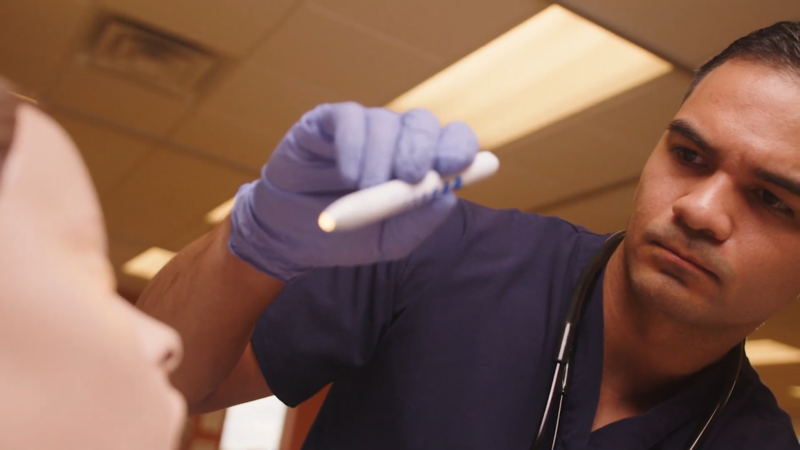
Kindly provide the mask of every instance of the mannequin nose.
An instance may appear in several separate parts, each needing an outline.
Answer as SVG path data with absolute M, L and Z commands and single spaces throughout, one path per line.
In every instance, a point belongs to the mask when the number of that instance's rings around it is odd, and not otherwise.
M 149 343 L 145 352 L 146 357 L 160 368 L 167 373 L 171 373 L 179 366 L 183 356 L 183 350 L 181 340 L 178 334 L 174 329 L 143 314 L 142 314 L 152 326 L 144 340 Z
M 174 371 L 180 364 L 183 354 L 183 350 L 180 337 L 174 329 L 152 318 L 126 302 L 126 308 L 130 314 L 133 327 L 139 341 L 140 347 L 147 362 L 168 374 Z

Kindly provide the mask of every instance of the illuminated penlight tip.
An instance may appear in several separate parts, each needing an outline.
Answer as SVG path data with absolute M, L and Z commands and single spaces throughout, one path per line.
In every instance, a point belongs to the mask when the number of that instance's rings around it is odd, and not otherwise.
M 127 274 L 148 280 L 151 279 L 174 257 L 176 253 L 171 251 L 156 247 L 152 247 L 123 264 L 122 271 Z
M 336 221 L 329 213 L 323 212 L 319 215 L 318 224 L 321 229 L 326 232 L 332 232 L 336 227 Z

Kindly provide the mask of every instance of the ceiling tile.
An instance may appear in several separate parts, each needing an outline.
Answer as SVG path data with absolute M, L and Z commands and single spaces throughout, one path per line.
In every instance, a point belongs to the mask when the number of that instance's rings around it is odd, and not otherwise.
M 100 0 L 101 4 L 113 12 L 123 15 L 215 50 L 234 56 L 243 56 L 273 27 L 285 16 L 297 0 L 239 0 L 233 4 L 229 2 L 210 0 Z
M 498 151 L 501 167 L 511 165 L 523 173 L 524 180 L 542 180 L 553 187 L 544 193 L 527 189 L 524 208 L 529 209 L 555 202 L 599 188 L 638 175 L 651 149 L 643 151 L 620 147 L 607 139 L 592 133 L 588 129 L 575 126 L 570 126 L 544 132 L 523 140 L 510 149 Z
M 320 103 L 340 101 L 347 98 L 315 85 L 266 69 L 260 64 L 247 62 L 234 71 L 228 79 L 206 98 L 204 102 L 176 128 L 170 139 L 179 143 L 230 159 L 257 169 L 265 163 L 273 148 L 286 132 L 304 113 Z
M 53 81 L 61 65 L 65 63 L 77 38 L 82 35 L 83 28 L 89 20 L 91 15 L 90 0 L 3 0 L 0 4 L 0 43 L 0 74 L 9 78 L 26 89 L 35 93 L 45 90 Z
M 182 116 L 187 110 L 189 105 L 185 102 L 149 89 L 106 72 L 83 65 L 76 61 L 66 72 L 48 95 L 47 99 L 63 107 L 77 109 L 85 113 L 143 132 L 158 136 L 164 135 Z
M 114 268 L 117 281 L 117 290 L 122 296 L 131 301 L 135 300 L 141 293 L 147 284 L 147 280 L 131 276 L 126 274 L 121 271 L 121 266 L 130 259 L 146 250 L 151 246 L 144 244 L 133 244 L 111 237 L 108 242 L 109 248 L 109 258 Z
M 144 279 L 132 276 L 124 273 L 118 270 L 115 274 L 117 282 L 117 291 L 122 297 L 131 302 L 134 303 L 148 285 L 149 281 Z
M 255 51 L 251 61 L 264 69 L 268 68 L 299 80 L 312 83 L 350 99 L 369 105 L 381 105 L 440 70 L 443 66 L 431 61 L 408 47 L 386 38 L 382 33 L 354 24 L 349 20 L 309 2 L 301 8 Z
M 113 130 L 98 124 L 89 122 L 60 112 L 55 112 L 51 115 L 65 128 L 75 142 L 89 170 L 97 190 L 102 192 L 109 188 L 119 181 L 152 147 L 152 143 Z
M 503 209 L 509 208 L 524 209 L 529 209 L 531 205 L 546 203 L 558 195 L 559 189 L 558 184 L 553 184 L 549 178 L 532 176 L 526 167 L 519 166 L 507 160 L 506 155 L 498 154 L 500 161 L 500 166 L 497 173 L 492 177 L 473 186 L 466 187 L 458 193 L 459 197 L 489 207 Z
M 389 2 L 378 2 L 370 0 L 315 0 L 315 3 L 344 16 L 402 41 L 419 49 L 435 54 L 447 63 L 451 63 L 492 40 L 548 6 L 549 2 L 538 0 L 497 0 L 489 2 L 482 0 L 412 0 Z
M 638 179 L 616 186 L 610 189 L 604 189 L 599 192 L 590 194 L 580 198 L 542 209 L 536 210 L 540 214 L 559 217 L 598 233 L 609 233 L 625 228 L 632 209 L 634 195 L 638 184 Z
M 667 2 L 632 0 L 560 0 L 558 2 L 635 42 L 670 59 L 688 69 L 694 69 L 726 47 L 736 39 L 758 29 L 782 20 L 800 20 L 800 7 L 797 0 L 761 0 L 757 1 L 743 0 L 674 0 Z
M 772 317 L 750 335 L 754 339 L 770 338 L 800 348 L 800 334 L 797 333 L 797 324 L 800 323 L 800 302 L 796 301 L 790 303 L 782 310 Z M 800 385 L 800 378 L 798 378 L 795 384 Z
M 110 236 L 108 242 L 109 259 L 112 265 L 118 270 L 124 263 L 148 249 L 151 245 L 140 243 L 132 243 Z
M 135 243 L 152 243 L 171 235 L 180 228 L 203 216 L 209 211 L 234 195 L 240 185 L 253 179 L 252 175 L 232 170 L 194 156 L 163 148 L 151 153 L 120 183 L 113 189 L 100 196 L 111 236 Z
M 261 61 L 255 59 L 242 65 L 229 78 L 204 100 L 199 109 L 219 115 L 224 115 L 246 127 L 256 130 L 267 129 L 282 135 L 307 111 L 321 103 L 341 101 L 351 99 L 335 92 L 297 78 L 277 72 Z M 328 67 L 326 72 L 336 72 L 336 67 Z
M 654 148 L 668 124 L 678 111 L 691 82 L 691 75 L 683 70 L 677 69 L 638 88 L 625 93 L 610 101 L 599 111 L 586 118 L 584 124 L 594 133 L 602 136 L 627 148 L 634 148 L 649 152 Z
M 645 84 L 528 136 L 522 138 L 497 150 L 501 169 L 512 167 L 508 171 L 500 173 L 480 186 L 481 193 L 466 192 L 482 203 L 499 207 L 513 207 L 531 210 L 637 177 L 669 120 L 675 114 L 689 80 L 687 74 L 676 71 Z
M 243 126 L 242 121 L 203 110 L 194 113 L 171 135 L 170 140 L 203 152 L 214 155 L 244 166 L 252 170 L 255 174 L 266 162 L 283 135 L 269 130 Z

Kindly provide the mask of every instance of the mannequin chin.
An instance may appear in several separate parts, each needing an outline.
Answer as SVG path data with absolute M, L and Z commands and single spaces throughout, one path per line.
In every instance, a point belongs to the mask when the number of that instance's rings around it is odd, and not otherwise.
M 185 401 L 169 383 L 168 374 L 178 365 L 182 351 L 178 335 L 170 328 L 139 312 L 116 294 L 113 271 L 107 259 L 105 231 L 97 197 L 74 144 L 56 122 L 40 110 L 26 104 L 14 105 L 14 100 L 0 82 L 0 266 L 0 409 L 4 432 L 0 433 L 0 449 L 169 450 L 176 448 L 185 415 Z

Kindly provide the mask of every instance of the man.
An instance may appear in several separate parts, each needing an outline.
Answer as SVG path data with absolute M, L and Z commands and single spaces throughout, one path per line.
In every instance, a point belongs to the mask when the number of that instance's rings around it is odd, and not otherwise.
M 462 123 L 441 128 L 427 111 L 414 111 L 401 115 L 343 103 L 322 106 L 309 113 L 286 135 L 258 181 L 241 188 L 230 220 L 180 253 L 147 288 L 138 306 L 178 329 L 186 343 L 185 363 L 172 378 L 197 413 L 273 394 L 293 407 L 329 383 L 333 384 L 305 448 L 434 448 L 525 449 L 533 444 L 548 401 L 563 318 L 580 274 L 607 239 L 555 218 L 483 208 L 448 196 L 380 224 L 344 234 L 325 234 L 316 228 L 316 214 L 341 194 L 395 177 L 414 183 L 431 167 L 446 175 L 464 169 L 477 151 L 476 139 Z M 746 360 L 739 366 L 736 348 L 748 334 L 800 294 L 797 271 L 800 266 L 800 22 L 777 24 L 740 39 L 698 71 L 686 100 L 666 130 L 643 171 L 625 238 L 609 258 L 588 296 L 575 343 L 568 389 L 555 433 L 552 416 L 543 434 L 543 449 L 556 439 L 558 448 L 648 449 L 689 448 L 736 377 L 735 389 L 703 435 L 700 449 L 799 448 L 790 421 Z

